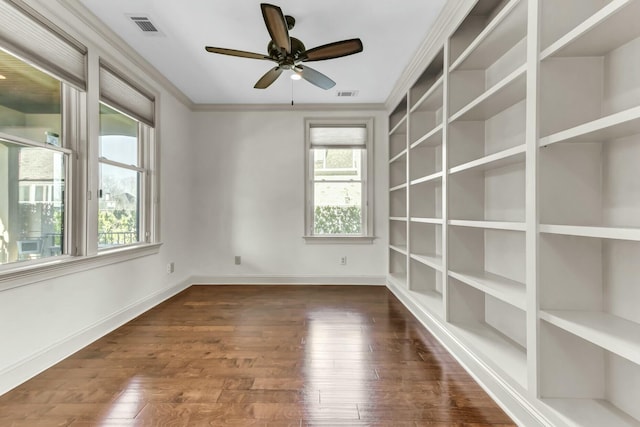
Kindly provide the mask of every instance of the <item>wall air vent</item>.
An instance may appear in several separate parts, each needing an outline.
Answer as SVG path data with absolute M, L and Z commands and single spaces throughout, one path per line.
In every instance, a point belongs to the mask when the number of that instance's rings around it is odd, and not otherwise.
M 130 20 L 137 25 L 138 28 L 144 33 L 148 35 L 160 35 L 161 33 L 155 25 L 148 16 L 137 14 L 135 15 L 127 15 Z
M 337 94 L 338 97 L 354 97 L 358 95 L 358 91 L 356 90 L 352 90 L 350 91 L 347 90 L 343 91 L 338 91 Z

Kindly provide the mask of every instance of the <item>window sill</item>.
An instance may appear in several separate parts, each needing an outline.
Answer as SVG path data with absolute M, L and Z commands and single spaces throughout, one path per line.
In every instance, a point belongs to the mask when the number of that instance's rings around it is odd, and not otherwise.
M 317 244 L 372 244 L 377 237 L 373 236 L 322 236 L 306 235 L 302 237 L 305 239 L 306 243 Z
M 158 253 L 162 243 L 154 243 L 152 244 L 144 244 L 113 249 L 103 251 L 96 255 L 90 256 L 61 256 L 35 262 L 15 263 L 5 265 L 0 271 L 0 292 L 41 281 L 59 277 L 138 258 Z

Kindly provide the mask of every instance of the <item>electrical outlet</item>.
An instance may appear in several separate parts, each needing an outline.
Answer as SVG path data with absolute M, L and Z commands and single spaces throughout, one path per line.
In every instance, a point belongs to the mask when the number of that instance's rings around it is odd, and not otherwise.
M 173 273 L 175 270 L 175 266 L 174 262 L 169 262 L 171 263 L 167 263 L 166 268 L 166 272 L 169 274 Z
M 235 256 L 235 260 L 234 261 L 235 265 L 240 265 L 241 263 L 241 256 Z
M 342 256 L 340 259 L 340 265 L 346 265 L 347 263 L 347 258 L 346 256 Z

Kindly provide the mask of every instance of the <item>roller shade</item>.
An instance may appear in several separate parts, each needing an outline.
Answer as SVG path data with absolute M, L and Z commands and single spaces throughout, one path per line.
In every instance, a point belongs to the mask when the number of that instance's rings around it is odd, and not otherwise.
M 86 91 L 86 57 L 87 49 L 32 9 L 18 1 L 12 0 L 0 0 L 0 47 L 41 68 L 55 75 L 61 79 Z
M 154 127 L 155 105 L 154 97 L 150 95 L 119 75 L 107 65 L 101 62 L 99 79 L 100 87 L 100 98 L 113 107 L 150 126 Z
M 310 125 L 310 142 L 311 148 L 366 148 L 367 134 L 367 129 L 365 125 L 350 125 L 346 126 L 328 125 Z

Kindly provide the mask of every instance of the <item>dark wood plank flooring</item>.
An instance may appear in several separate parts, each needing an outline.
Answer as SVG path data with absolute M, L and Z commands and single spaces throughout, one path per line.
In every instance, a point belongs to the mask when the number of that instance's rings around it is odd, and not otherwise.
M 116 330 L 0 398 L 0 426 L 307 426 L 450 426 L 513 425 L 509 418 L 442 347 L 384 287 L 351 286 L 194 286 Z

